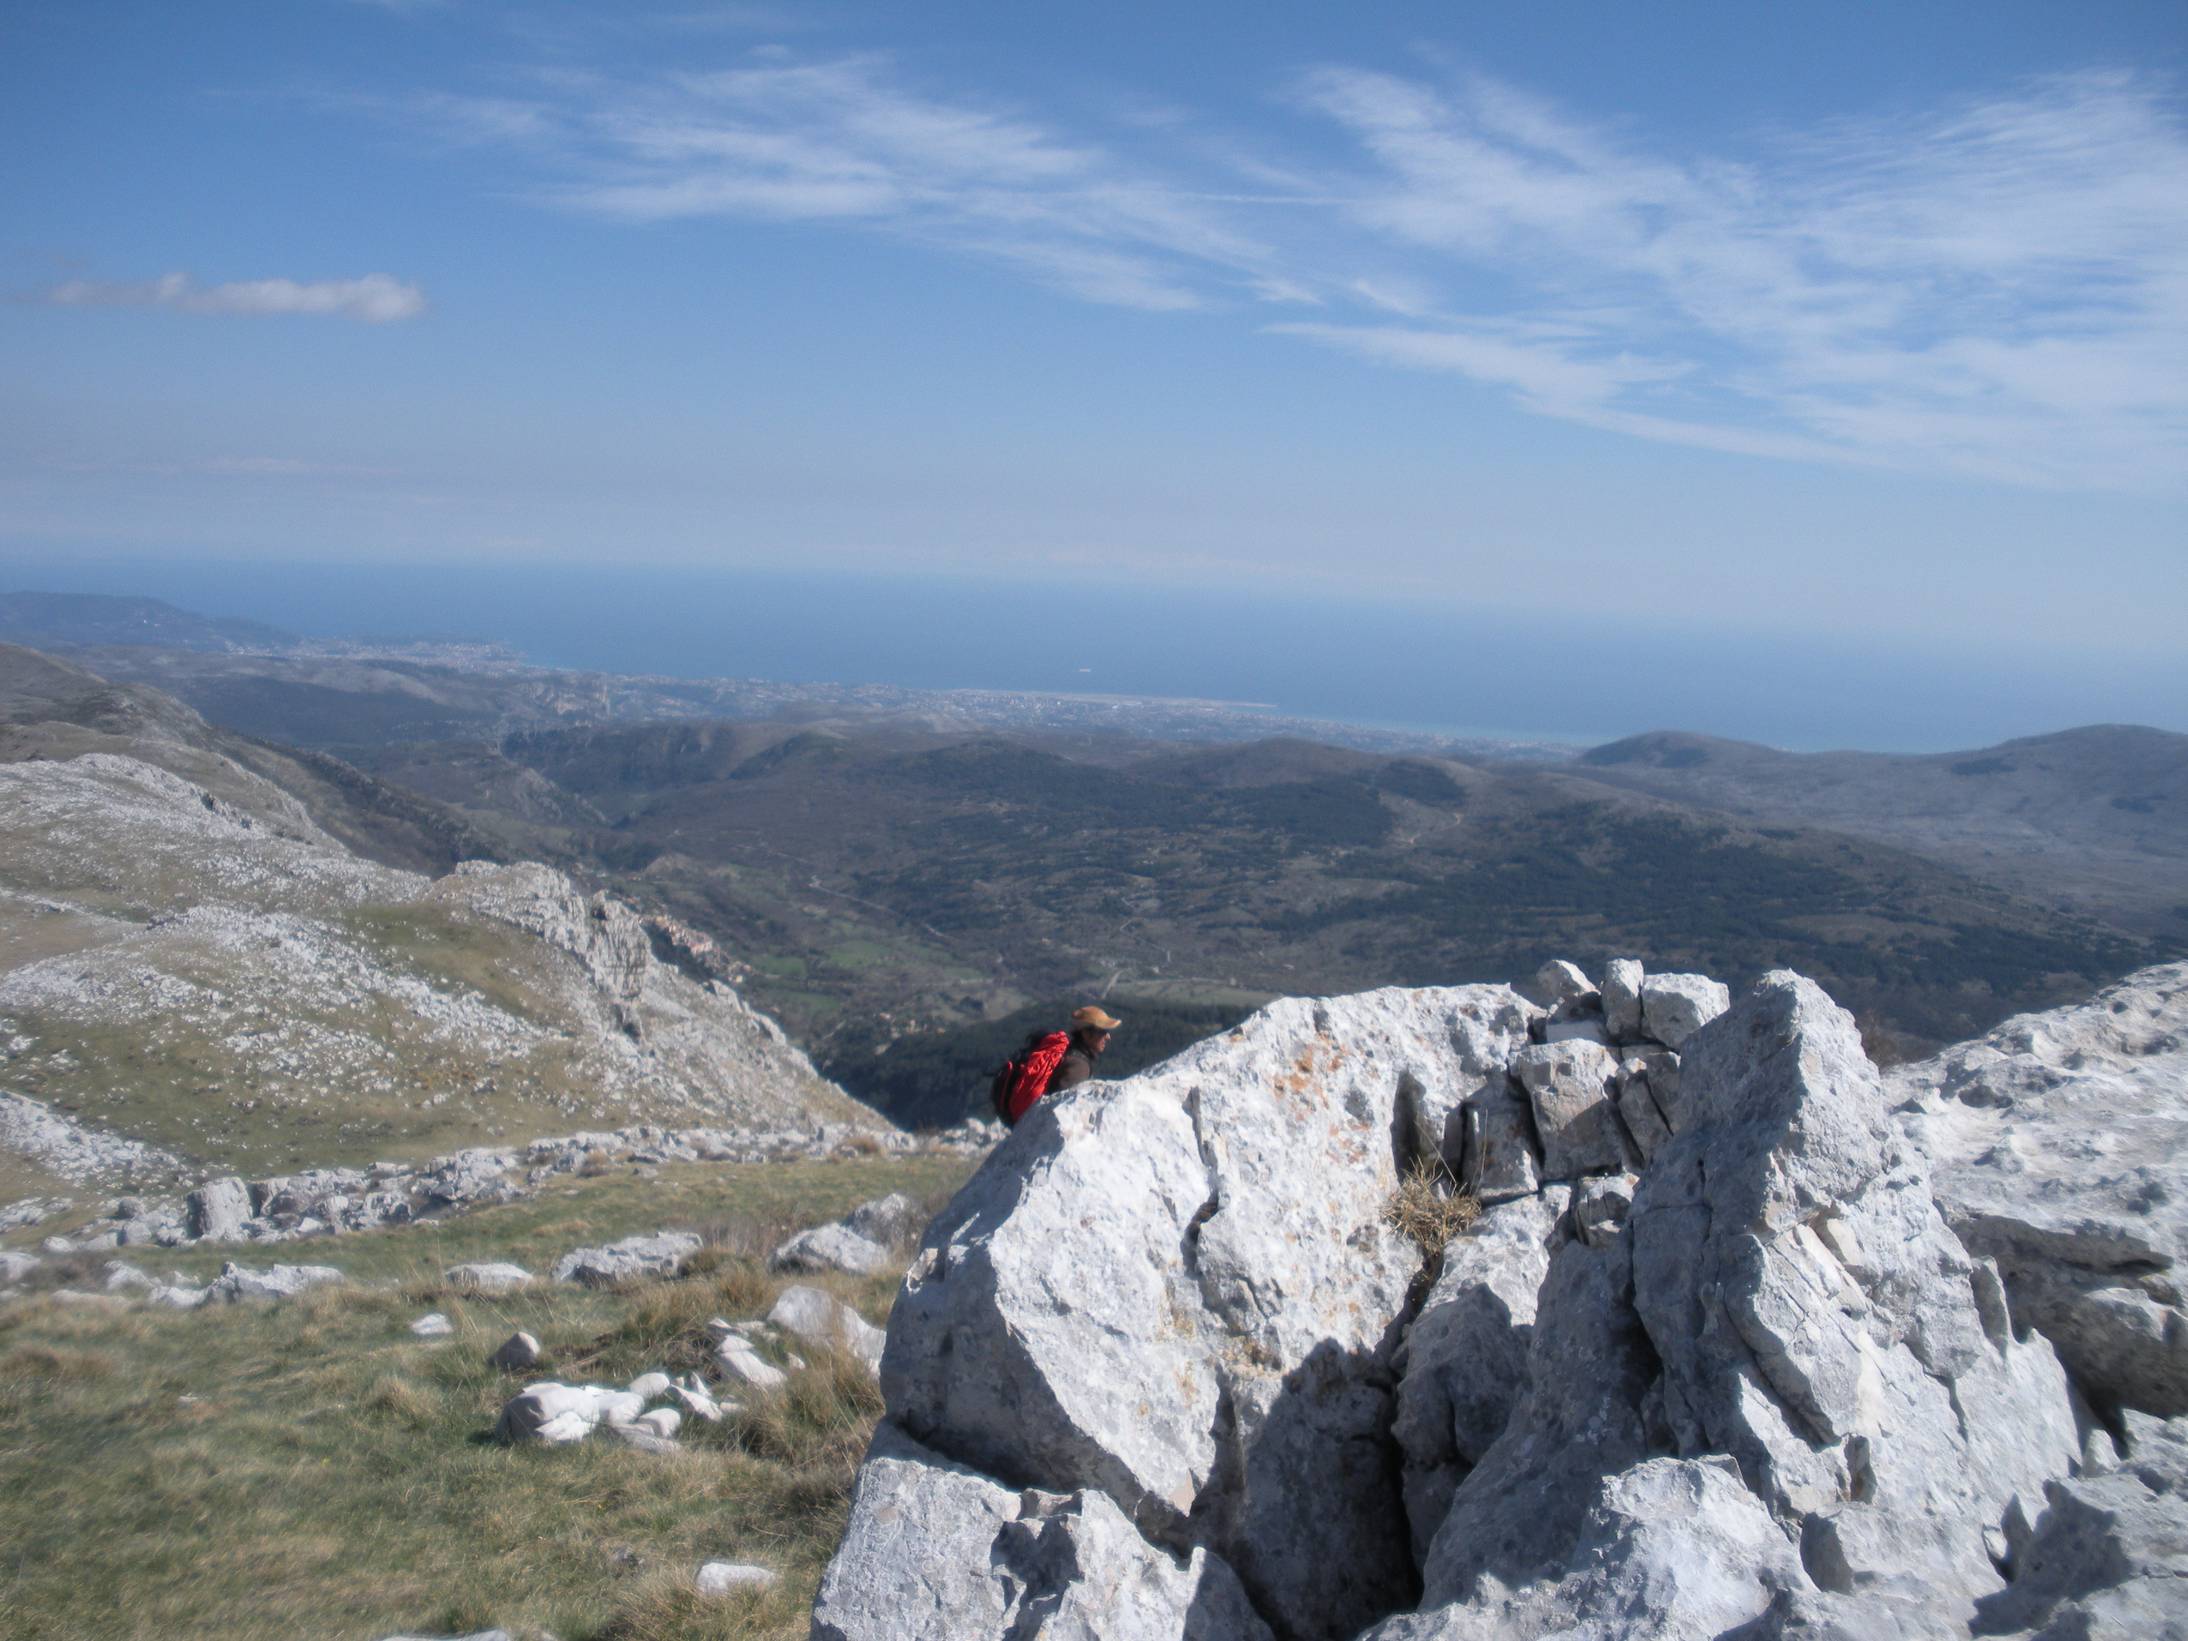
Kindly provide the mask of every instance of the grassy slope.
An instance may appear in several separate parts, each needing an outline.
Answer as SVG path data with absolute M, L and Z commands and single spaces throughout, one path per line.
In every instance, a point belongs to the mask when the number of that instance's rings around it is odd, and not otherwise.
M 710 1316 L 762 1316 L 780 1287 L 757 1256 L 791 1225 L 823 1221 L 891 1188 L 938 1201 L 967 1173 L 963 1159 L 918 1158 L 750 1167 L 687 1167 L 577 1181 L 528 1200 L 438 1224 L 282 1248 L 283 1258 L 341 1265 L 359 1284 L 268 1307 L 177 1314 L 31 1298 L 0 1308 L 0 1631 L 51 1638 L 362 1638 L 502 1627 L 580 1641 L 804 1635 L 812 1592 L 841 1527 L 849 1484 L 880 1402 L 864 1370 L 811 1353 L 787 1392 L 718 1427 L 686 1425 L 687 1452 L 663 1458 L 592 1441 L 570 1450 L 508 1450 L 486 1438 L 501 1402 L 523 1382 L 485 1366 L 491 1348 L 520 1326 L 542 1339 L 548 1360 L 529 1376 L 621 1384 L 640 1371 L 701 1366 Z M 456 1296 L 441 1287 L 441 1269 L 462 1259 L 511 1258 L 541 1272 L 570 1247 L 667 1227 L 699 1228 L 710 1240 L 686 1278 L 604 1293 L 545 1284 L 496 1298 Z M 785 1576 L 766 1598 L 708 1602 L 688 1595 L 691 1572 L 709 1558 L 762 1562 Z M 173 1250 L 142 1258 L 144 1269 L 201 1278 L 218 1266 L 218 1250 Z M 884 1320 L 894 1281 L 828 1283 L 876 1322 Z M 407 1324 L 430 1308 L 447 1313 L 457 1333 L 439 1342 L 413 1338 Z

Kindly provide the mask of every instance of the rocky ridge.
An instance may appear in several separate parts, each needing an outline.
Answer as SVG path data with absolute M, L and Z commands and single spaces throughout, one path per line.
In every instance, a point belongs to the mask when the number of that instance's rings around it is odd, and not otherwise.
M 2018 1023 L 1886 1082 L 1866 1057 L 1852 1019 L 1809 981 L 1781 971 L 1738 999 L 1701 977 L 1651 977 L 1622 962 L 1602 982 L 1554 964 L 1524 990 L 1485 985 L 1286 1002 L 1140 1076 L 1041 1103 L 929 1228 L 891 1318 L 881 1372 L 887 1407 L 813 1615 L 816 1639 L 1065 1635 L 1444 1641 L 1501 1638 L 2187 1635 L 2188 1530 L 2171 1313 L 2182 1164 L 2152 1136 L 2184 1108 L 2178 1055 L 2188 973 L 2149 970 L 2085 1009 Z M 1995 1130 L 2009 1109 L 2055 1138 L 2130 1084 L 2143 1128 L 2033 1182 L 2015 1170 L 2048 1144 Z M 1389 1213 L 1404 1182 L 1441 1175 L 1478 1193 L 1476 1226 L 1424 1257 Z
M 385 1139 L 483 1133 L 556 1114 L 755 1133 L 829 1125 L 881 1132 L 887 1125 L 818 1074 L 778 1028 L 718 979 L 695 979 L 636 911 L 542 866 L 467 862 L 438 880 L 365 861 L 330 839 L 276 789 L 239 771 L 228 792 L 258 794 L 248 807 L 145 761 L 102 751 L 64 760 L 0 764 L 0 1142 L 72 1183 L 124 1182 L 296 1155 L 285 1133 L 334 1134 L 315 1149 L 371 1157 Z

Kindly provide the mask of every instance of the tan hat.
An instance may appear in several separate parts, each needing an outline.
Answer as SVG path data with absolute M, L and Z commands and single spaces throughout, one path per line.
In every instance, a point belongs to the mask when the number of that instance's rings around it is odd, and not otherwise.
M 1095 1005 L 1088 1005 L 1075 1010 L 1070 1018 L 1074 1027 L 1095 1029 L 1104 1031 L 1113 1030 L 1121 1024 L 1120 1020 L 1111 1016 Z

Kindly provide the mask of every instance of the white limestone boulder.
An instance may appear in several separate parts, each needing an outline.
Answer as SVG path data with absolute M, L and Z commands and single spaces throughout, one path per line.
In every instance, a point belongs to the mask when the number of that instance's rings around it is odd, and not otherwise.
M 701 1238 L 692 1233 L 667 1231 L 631 1237 L 601 1248 L 580 1248 L 564 1256 L 553 1268 L 554 1279 L 589 1286 L 608 1286 L 625 1281 L 673 1276 L 701 1245 Z
M 878 1372 L 884 1343 L 884 1332 L 864 1320 L 855 1310 L 816 1288 L 794 1284 L 781 1292 L 767 1319 L 771 1324 L 811 1344 L 832 1347 L 859 1358 Z
M 539 1363 L 542 1353 L 539 1340 L 528 1332 L 517 1331 L 502 1343 L 489 1358 L 489 1365 L 501 1370 L 514 1372 L 525 1371 Z
M 916 1235 L 921 1228 L 921 1217 L 917 1203 L 906 1194 L 893 1192 L 861 1204 L 840 1222 L 853 1233 L 884 1248 L 890 1248 Z
M 528 1386 L 506 1402 L 497 1421 L 496 1434 L 503 1441 L 513 1443 L 533 1441 L 557 1445 L 580 1441 L 602 1424 L 626 1424 L 644 1411 L 643 1399 L 610 1387 L 544 1382 Z
M 813 1641 L 1008 1641 L 1035 1635 L 1106 1641 L 1272 1641 L 1230 1570 L 1205 1548 L 1179 1558 L 1145 1541 L 1108 1496 L 1088 1489 L 1065 1495 L 1008 1487 L 921 1446 L 885 1420 L 860 1472 L 846 1534 L 823 1578 L 813 1612 Z
M 534 1280 L 532 1274 L 521 1266 L 504 1262 L 476 1262 L 453 1266 L 444 1271 L 444 1283 L 451 1288 L 487 1293 L 503 1293 L 523 1286 Z
M 207 1300 L 234 1302 L 257 1300 L 278 1300 L 294 1296 L 312 1287 L 346 1282 L 345 1274 L 338 1269 L 324 1266 L 278 1264 L 262 1269 L 250 1269 L 230 1261 L 208 1287 Z
M 775 1249 L 768 1262 L 772 1272 L 810 1274 L 831 1271 L 863 1276 L 879 1274 L 889 1269 L 894 1261 L 888 1248 L 853 1231 L 847 1225 L 836 1223 L 801 1230 Z
M 725 1596 L 740 1590 L 765 1591 L 779 1582 L 779 1575 L 769 1569 L 757 1565 L 716 1561 L 703 1564 L 694 1576 L 694 1590 L 702 1596 Z
M 2188 1413 L 2188 1304 L 2182 1296 L 2188 1266 L 2188 963 L 2141 971 L 2080 1005 L 2012 1018 L 1984 1037 L 1892 1073 L 1888 1082 L 1910 1132 L 1932 1159 L 1935 1194 L 1948 1221 L 1971 1250 L 1998 1261 L 2017 1323 L 2044 1332 L 2080 1385 L 2094 1398 L 2163 1416 Z
M 249 1188 L 241 1179 L 230 1177 L 210 1181 L 185 1197 L 185 1232 L 191 1239 L 214 1242 L 241 1241 L 245 1236 L 245 1226 L 254 1216 Z
M 1735 1009 L 1684 1041 L 1682 1126 L 1644 1174 L 1632 1207 L 1633 1301 L 1662 1367 L 1661 1414 L 1679 1452 L 1728 1452 L 1758 1496 L 1800 1540 L 1808 1572 L 1827 1591 L 1901 1588 L 1948 1609 L 1994 1591 L 2000 1582 L 1985 1542 L 2012 1509 L 2029 1510 L 2080 1455 L 2081 1437 L 2064 1374 L 2046 1342 L 2014 1338 L 1996 1271 L 1972 1260 L 1935 1211 L 1921 1154 L 1900 1140 L 1852 1019 L 1810 982 L 1784 972 L 1767 976 Z
M 1676 1050 L 1682 1047 L 1689 1036 L 1730 1007 L 1730 993 L 1727 985 L 1698 974 L 1650 974 L 1641 982 L 1640 993 L 1643 1032 L 1657 1043 Z
M 1263 1612 L 1283 1612 L 1300 1635 L 1348 1635 L 1404 1598 L 1415 1578 L 1404 1531 L 1389 1515 L 1401 1481 L 1389 1442 L 1394 1354 L 1420 1254 L 1383 1217 L 1416 1145 L 1423 1100 L 1476 1087 L 1484 1071 L 1459 1042 L 1484 999 L 1478 987 L 1276 1002 L 1239 1027 L 1130 1080 L 1093 1084 L 1038 1105 L 929 1229 L 892 1314 L 881 1379 L 890 1414 L 914 1437 L 990 1474 L 1060 1492 L 1098 1489 L 1166 1549 L 1208 1548 L 1232 1566 Z

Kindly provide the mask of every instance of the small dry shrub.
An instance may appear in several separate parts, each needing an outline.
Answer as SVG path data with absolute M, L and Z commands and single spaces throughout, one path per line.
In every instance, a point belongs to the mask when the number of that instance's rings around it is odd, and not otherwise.
M 1439 1256 L 1448 1242 L 1471 1227 L 1482 1209 L 1478 1198 L 1460 1190 L 1449 1170 L 1436 1158 L 1422 1157 L 1416 1160 L 1385 1209 L 1385 1221 L 1417 1244 L 1429 1259 Z

